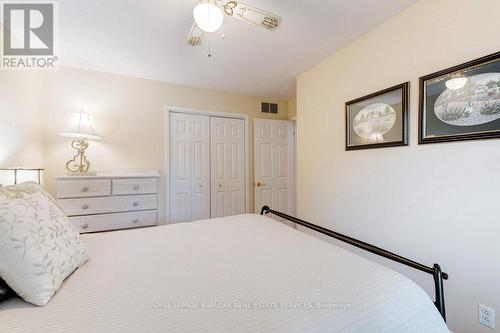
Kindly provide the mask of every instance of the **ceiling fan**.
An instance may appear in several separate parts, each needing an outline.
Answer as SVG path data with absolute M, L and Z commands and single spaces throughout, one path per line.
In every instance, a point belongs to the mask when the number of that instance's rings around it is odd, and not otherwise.
M 199 0 L 202 2 L 196 6 L 193 11 L 194 22 L 187 37 L 186 44 L 189 46 L 198 46 L 202 44 L 202 40 L 204 33 L 212 33 L 218 31 L 221 27 L 225 16 L 233 17 L 242 21 L 256 25 L 271 31 L 277 29 L 280 24 L 281 18 L 275 14 L 259 9 L 238 1 L 232 0 L 226 2 L 222 0 Z M 211 56 L 209 51 L 209 57 Z

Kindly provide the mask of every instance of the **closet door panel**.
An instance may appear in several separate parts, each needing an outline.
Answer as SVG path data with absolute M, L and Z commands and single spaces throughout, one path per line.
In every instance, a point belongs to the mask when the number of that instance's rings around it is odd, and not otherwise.
M 215 117 L 210 117 L 211 137 L 211 168 L 212 180 L 211 189 L 212 195 L 211 200 L 212 218 L 241 214 L 245 212 L 245 173 L 244 120 Z
M 191 220 L 205 219 L 210 217 L 210 185 L 209 138 L 209 118 L 206 116 L 192 116 L 191 125 L 191 194 L 192 198 L 191 215 Z
M 190 160 L 189 156 L 190 152 L 189 123 L 189 119 L 179 114 L 172 113 L 170 116 L 170 218 L 171 222 L 189 221 L 190 217 Z
M 170 223 L 193 221 L 192 220 L 210 218 L 210 194 L 209 190 L 210 178 L 209 147 L 209 120 L 207 116 L 201 116 L 176 113 L 170 113 Z

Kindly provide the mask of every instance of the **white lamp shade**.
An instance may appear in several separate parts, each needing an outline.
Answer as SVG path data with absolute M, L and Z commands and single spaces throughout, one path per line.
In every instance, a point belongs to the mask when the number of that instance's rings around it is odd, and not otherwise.
M 224 15 L 221 9 L 217 6 L 208 2 L 199 4 L 195 7 L 193 11 L 193 15 L 195 22 L 200 29 L 206 32 L 214 32 L 220 29 L 223 23 Z
M 68 124 L 66 132 L 61 133 L 62 136 L 74 138 L 79 138 L 97 140 L 102 138 L 95 133 L 94 129 L 92 116 L 90 114 L 82 112 L 73 113 L 72 117 Z

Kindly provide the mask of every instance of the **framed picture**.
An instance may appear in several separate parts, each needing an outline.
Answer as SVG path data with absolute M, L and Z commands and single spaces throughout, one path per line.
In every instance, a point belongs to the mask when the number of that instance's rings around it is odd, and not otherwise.
M 368 95 L 346 103 L 346 150 L 351 150 L 376 148 L 408 145 L 408 113 L 409 81 L 402 84 Z
M 419 144 L 491 138 L 500 138 L 500 52 L 494 54 L 420 78 L 419 140 Z

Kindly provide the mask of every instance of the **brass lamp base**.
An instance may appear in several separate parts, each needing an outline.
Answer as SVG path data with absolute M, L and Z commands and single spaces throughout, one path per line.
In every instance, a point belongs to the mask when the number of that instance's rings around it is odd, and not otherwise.
M 78 152 L 71 160 L 66 163 L 66 169 L 73 174 L 87 174 L 90 167 L 90 161 L 86 158 L 85 154 L 85 150 L 89 147 L 88 139 L 76 139 L 72 141 L 71 146 Z

